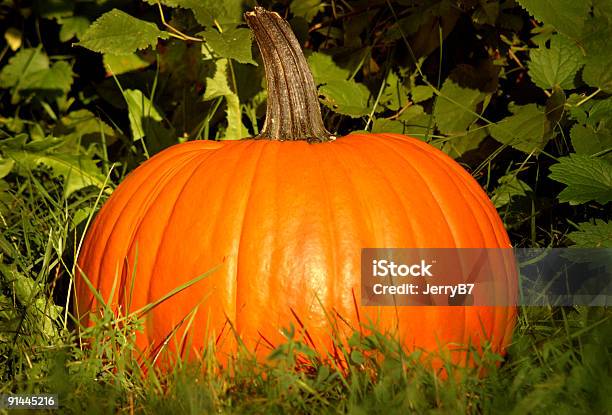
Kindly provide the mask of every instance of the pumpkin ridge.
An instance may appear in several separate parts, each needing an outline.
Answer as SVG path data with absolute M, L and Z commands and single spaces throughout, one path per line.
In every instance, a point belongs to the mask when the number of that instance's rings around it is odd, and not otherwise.
M 240 260 L 241 252 L 246 252 L 242 248 L 244 241 L 244 235 L 245 231 L 244 226 L 247 216 L 250 211 L 249 206 L 253 198 L 253 192 L 249 191 L 246 201 L 244 204 L 244 210 L 242 214 L 242 219 L 240 227 L 240 234 L 238 240 L 238 245 L 236 263 L 236 273 L 235 278 L 236 282 L 236 286 L 234 303 L 235 307 L 233 311 L 235 328 L 238 336 L 242 331 L 242 321 L 238 318 L 239 312 L 239 299 L 243 297 L 240 294 L 242 284 L 241 283 L 243 271 L 241 273 L 240 265 L 241 261 Z M 253 162 L 253 166 L 250 183 L 248 189 L 251 189 L 257 177 L 259 169 L 258 168 L 263 158 L 265 153 L 269 146 L 263 145 L 266 142 L 250 141 L 253 145 L 250 147 L 260 147 L 259 153 L 256 160 Z M 248 153 L 247 149 L 246 151 L 243 147 L 243 153 Z M 274 149 L 278 152 L 278 149 Z
M 330 159 L 328 155 L 328 146 L 309 146 L 314 158 L 319 161 L 318 165 L 316 169 L 320 177 L 320 183 L 324 200 L 322 204 L 325 208 L 325 213 L 329 221 L 323 221 L 325 224 L 324 228 L 327 229 L 327 237 L 330 242 L 326 244 L 326 251 L 331 253 L 331 257 L 326 255 L 326 262 L 333 265 L 333 275 L 326 278 L 326 285 L 331 285 L 332 291 L 329 286 L 325 292 L 326 297 L 332 299 L 336 298 L 336 287 L 333 283 L 340 274 L 338 267 L 338 253 L 336 248 L 338 239 L 336 228 L 337 220 L 334 220 L 335 215 L 333 209 L 329 208 L 332 204 L 331 198 L 328 190 L 330 182 L 325 173 L 325 169 L 322 167 L 326 161 L 329 163 Z M 329 301 L 323 301 L 324 305 L 330 303 Z M 321 160 L 324 156 L 327 160 Z M 327 309 L 323 311 L 327 314 Z M 328 283 L 331 279 L 332 283 Z M 322 301 L 322 299 L 317 300 Z
M 368 209 L 360 192 L 357 191 L 358 187 L 354 182 L 351 171 L 348 167 L 345 158 L 341 157 L 336 150 L 336 152 L 330 152 L 332 156 L 336 157 L 337 162 L 335 165 L 340 167 L 343 170 L 346 181 L 351 183 L 350 190 L 355 195 L 354 199 L 359 201 L 360 206 L 362 211 L 368 211 L 368 229 L 372 231 L 376 228 L 370 210 Z M 347 146 L 348 141 L 348 137 L 342 137 L 336 141 L 334 145 L 339 146 L 341 145 L 347 148 L 351 148 L 351 146 Z M 363 217 L 362 215 L 359 216 Z
M 509 244 L 508 238 L 499 232 L 499 226 L 494 226 L 502 222 L 498 217 L 494 216 L 493 206 L 483 189 L 475 189 L 475 186 L 468 186 L 466 182 L 462 184 L 472 197 L 471 202 L 464 198 L 467 203 L 476 203 L 482 212 L 486 214 L 488 228 L 494 236 L 500 248 L 506 248 Z M 494 306 L 490 306 L 495 308 L 494 319 L 492 324 L 502 326 L 505 324 L 512 329 L 513 324 L 506 323 L 510 320 L 514 321 L 516 313 L 512 307 Z M 458 169 L 451 169 L 452 166 L 444 162 L 444 158 L 440 157 L 440 154 L 432 154 L 440 159 L 440 166 L 447 171 L 447 175 L 454 184 L 458 182 L 456 175 Z M 511 274 L 505 273 L 505 281 L 502 282 L 506 286 L 512 286 Z M 505 344 L 508 336 L 507 331 L 509 330 L 504 330 L 504 334 L 500 337 L 498 345 Z M 484 337 L 491 339 L 490 334 Z M 494 327 L 489 332 L 494 333 Z M 461 170 L 462 174 L 467 172 Z M 471 179 L 473 176 L 468 175 Z
M 403 151 L 398 151 L 385 140 L 381 139 L 373 142 L 388 149 L 389 154 L 395 156 L 404 161 L 407 167 L 411 169 L 415 176 L 419 178 L 425 188 L 429 189 L 430 196 L 432 197 L 434 203 L 429 208 L 438 210 L 442 219 L 443 219 L 451 239 L 450 243 L 454 248 L 458 245 L 455 231 L 446 217 L 446 210 L 441 207 L 439 203 L 440 199 L 434 192 L 431 192 L 431 186 L 430 179 L 421 172 L 420 169 L 415 166 L 415 161 L 406 156 Z M 388 171 L 379 168 L 386 180 L 392 187 L 393 180 L 388 177 Z M 411 145 L 412 144 L 409 140 L 405 140 L 404 143 Z M 436 247 L 428 247 L 418 246 L 422 248 L 438 248 Z
M 395 196 L 395 200 L 400 203 L 405 218 L 411 223 L 408 234 L 414 235 L 416 227 L 414 225 L 413 217 L 408 210 L 408 207 L 403 203 L 405 199 L 400 194 L 387 176 L 382 168 L 375 163 L 370 156 L 372 149 L 368 148 L 364 150 L 359 147 L 360 143 L 354 142 L 354 139 L 346 142 L 348 144 L 353 148 L 353 154 L 363 160 L 365 164 L 370 166 L 369 172 L 370 171 L 374 170 L 379 172 L 379 176 L 387 185 L 388 190 Z M 357 137 L 367 141 L 369 145 L 373 145 L 373 143 L 381 140 L 373 140 L 364 134 Z M 376 237 L 377 240 L 385 240 L 384 233 L 381 238 Z M 368 205 L 368 212 L 372 208 Z M 373 229 L 378 228 L 375 225 Z M 412 238 L 412 242 L 414 243 L 414 238 Z
M 99 223 L 104 228 L 110 226 L 105 222 L 100 222 L 100 219 L 114 219 L 111 232 L 109 232 L 108 237 L 103 238 L 102 259 L 106 256 L 108 250 L 111 242 L 115 227 L 122 218 L 124 213 L 130 206 L 129 200 L 121 208 L 118 213 L 111 211 L 109 212 L 99 211 L 100 218 L 96 218 L 96 224 Z M 88 276 L 95 288 L 99 291 L 103 299 L 105 291 L 102 284 L 105 279 L 102 274 L 105 261 L 100 261 L 98 264 L 95 281 L 91 280 L 93 276 Z M 176 154 L 168 159 L 159 159 L 160 164 L 164 165 L 169 164 L 176 163 L 176 159 L 184 157 L 187 152 Z M 158 174 L 159 168 L 150 170 L 152 171 L 145 177 L 149 178 Z M 123 268 L 124 257 L 120 261 L 116 263 L 115 269 L 119 269 Z M 162 182 L 167 177 L 162 175 L 156 183 Z M 96 238 L 96 233 L 88 233 L 92 238 Z M 119 291 L 116 289 L 112 296 L 118 295 Z M 88 262 L 89 258 L 85 257 L 82 262 Z M 112 303 L 114 298 L 105 299 Z M 89 245 L 89 241 L 84 241 L 84 244 Z M 118 288 L 123 288 L 121 281 Z M 126 192 L 126 195 L 130 195 L 130 199 L 132 193 Z M 146 182 L 146 178 L 141 181 Z M 91 298 L 95 301 L 95 298 Z
M 401 206 L 404 213 L 404 217 L 413 223 L 412 216 L 406 205 L 406 198 L 400 195 L 388 175 L 369 155 L 373 152 L 371 147 L 365 150 L 357 146 L 359 143 L 349 139 L 352 137 L 346 137 L 351 141 L 347 141 L 347 145 L 350 143 L 355 150 L 355 155 L 363 160 L 367 164 L 371 166 L 367 171 L 376 170 L 381 172 L 380 177 L 387 183 L 389 188 Z M 409 333 L 406 333 L 408 329 L 399 324 L 402 320 L 401 315 L 407 312 L 412 314 L 414 307 L 399 307 L 395 304 L 393 311 L 395 317 L 393 320 L 393 329 L 402 343 L 414 349 L 415 338 L 412 345 L 408 344 Z M 354 138 L 368 141 L 371 146 L 379 145 L 386 140 L 380 139 L 373 139 L 364 134 Z M 376 307 L 378 315 L 376 321 L 384 319 L 385 309 L 386 307 Z M 373 324 L 371 313 L 365 313 L 364 316 L 368 324 Z M 430 313 L 435 313 L 432 307 L 419 308 L 421 312 Z M 392 149 L 392 153 L 406 164 L 405 157 L 400 157 L 396 149 Z M 419 174 L 424 187 L 428 188 L 428 183 L 423 176 Z M 412 242 L 410 247 L 416 247 L 419 243 L 411 237 Z M 413 226 L 410 231 L 405 233 L 415 235 L 415 229 Z M 401 145 L 404 146 L 411 140 L 402 140 Z M 416 171 L 412 163 L 408 163 L 411 169 Z M 386 143 L 386 148 L 391 147 L 390 143 Z M 378 240 L 383 240 L 384 238 L 375 238 Z
M 486 216 L 488 228 L 499 245 L 495 248 L 508 249 L 510 245 L 508 238 L 499 232 L 499 225 L 503 226 L 501 219 L 496 215 L 496 211 L 483 189 L 475 186 L 468 186 L 468 183 L 464 183 L 465 189 L 469 192 L 472 197 L 471 201 L 465 200 L 469 203 L 475 203 Z M 487 306 L 494 310 L 492 323 L 493 327 L 487 332 L 483 330 L 484 338 L 493 339 L 490 333 L 495 333 L 495 326 L 500 326 L 513 327 L 516 312 L 514 308 L 510 306 Z M 449 169 L 452 167 L 444 163 L 441 157 L 442 163 L 439 164 L 446 170 L 451 170 L 447 174 L 453 182 L 457 182 L 456 171 Z M 515 283 L 511 280 L 512 274 L 508 273 L 504 273 L 505 280 L 496 282 L 502 284 L 506 287 L 510 287 Z M 498 345 L 500 347 L 506 342 L 507 328 L 503 335 L 499 336 Z M 462 173 L 468 174 L 466 171 L 462 170 Z M 478 228 L 481 232 L 483 228 Z M 502 300 L 507 301 L 507 297 Z M 512 324 L 507 323 L 511 320 Z
M 338 151 L 329 151 L 329 155 L 335 159 L 334 167 L 338 169 L 338 172 L 344 176 L 344 182 L 348 183 L 349 194 L 352 195 L 352 200 L 358 201 L 359 205 L 359 209 L 351 209 L 352 214 L 360 220 L 367 218 L 368 228 L 368 232 L 374 234 L 377 227 L 375 225 L 369 205 L 365 203 L 365 199 L 359 190 L 359 186 L 355 184 L 355 180 L 351 171 L 347 165 L 346 157 L 341 157 Z M 334 146 L 341 146 L 347 149 L 352 149 L 352 146 L 348 145 L 351 138 L 346 136 L 338 139 L 334 142 Z M 348 287 L 350 284 L 352 289 L 353 280 L 349 274 L 340 283 L 341 286 Z M 358 314 L 351 302 L 350 307 L 343 307 L 351 310 L 355 315 L 355 321 L 360 321 L 357 319 Z M 359 332 L 364 328 L 358 327 Z M 340 277 L 345 273 L 339 273 Z M 354 212 L 360 212 L 356 215 Z
M 473 195 L 477 195 L 472 191 L 472 187 L 470 181 L 477 183 L 473 177 L 468 174 L 465 178 L 465 180 L 458 181 L 449 172 L 454 172 L 459 169 L 454 168 L 456 163 L 453 159 L 451 166 L 442 157 L 437 157 L 439 150 L 433 151 L 426 151 L 431 149 L 420 148 L 420 146 L 414 145 L 413 146 L 416 152 L 417 151 L 433 165 L 438 169 L 443 169 L 445 177 L 450 178 L 450 182 L 455 186 L 457 196 L 466 203 L 464 205 L 469 206 L 472 204 L 464 197 L 464 191 L 469 191 Z M 481 228 L 477 226 L 476 230 L 480 235 L 479 241 L 474 245 L 481 245 L 485 238 Z M 473 212 L 473 209 L 468 209 L 475 223 L 480 223 Z M 479 204 L 477 204 L 484 212 L 487 208 Z M 400 153 L 400 158 L 407 159 L 403 153 Z M 385 144 L 388 146 L 389 143 L 384 143 L 384 141 L 380 140 L 381 144 Z M 455 246 L 459 245 L 455 237 Z M 439 198 L 433 195 L 438 203 Z M 405 140 L 403 141 L 407 143 L 415 144 Z M 411 162 L 414 168 L 414 161 Z M 443 215 L 445 220 L 447 215 Z M 491 230 L 493 230 L 493 226 L 490 226 Z M 455 232 L 451 230 L 454 236 Z M 495 231 L 491 233 L 495 235 Z M 480 190 L 482 194 L 484 191 Z
M 490 333 L 494 333 L 496 324 L 501 320 L 497 309 L 493 310 L 493 317 L 486 330 L 482 317 L 481 311 L 488 309 L 477 307 L 469 310 L 465 307 L 460 307 L 464 317 L 455 319 L 456 321 L 461 323 L 463 328 L 463 334 L 462 338 L 468 340 L 467 345 L 473 342 L 471 336 L 468 337 L 469 328 L 467 324 L 468 321 L 467 314 L 476 314 L 482 328 L 483 338 L 491 338 Z M 473 195 L 475 193 L 465 181 L 458 181 L 448 172 L 454 165 L 449 165 L 441 158 L 437 156 L 436 152 L 429 152 L 414 145 L 416 151 L 420 151 L 423 156 L 439 169 L 443 170 L 446 177 L 451 177 L 451 182 L 455 187 L 457 193 L 466 205 L 470 206 L 471 202 L 466 199 L 463 194 L 462 189 L 468 191 Z M 485 237 L 480 227 L 475 227 L 479 233 L 481 242 L 476 244 L 483 244 Z M 469 209 L 475 223 L 479 222 L 474 214 L 473 209 Z M 486 211 L 486 207 L 481 205 L 478 200 L 476 202 L 481 211 Z M 488 225 L 497 241 L 497 236 L 491 223 Z M 378 140 L 379 143 L 390 147 L 389 143 L 382 140 Z M 407 158 L 402 152 L 399 156 L 406 160 Z M 432 191 L 432 195 L 438 200 L 436 193 Z M 454 236 L 455 232 L 451 226 L 451 232 Z M 443 213 L 442 217 L 450 224 Z M 406 139 L 401 141 L 409 143 Z M 501 314 L 507 314 L 506 310 Z M 470 174 L 469 178 L 474 181 Z M 455 246 L 460 245 L 455 242 Z M 460 311 L 455 308 L 455 312 Z M 407 161 L 411 164 L 411 161 Z M 480 345 L 475 346 L 480 347 Z
M 466 190 L 472 195 L 472 201 L 465 200 L 469 203 L 475 203 L 480 209 L 480 211 L 486 215 L 488 221 L 483 221 L 491 231 L 501 248 L 505 248 L 509 244 L 507 238 L 503 238 L 498 231 L 499 227 L 495 226 L 495 222 L 501 222 L 498 217 L 493 216 L 492 205 L 488 199 L 485 199 L 486 195 L 483 191 L 479 192 L 472 186 L 466 186 Z M 495 326 L 503 326 L 511 316 L 513 319 L 515 314 L 510 307 L 499 307 L 494 315 L 497 316 L 500 310 L 503 310 L 502 316 L 496 318 L 491 322 Z M 513 283 L 510 279 L 511 275 L 505 272 L 505 281 L 501 282 L 507 286 L 509 286 Z M 451 173 L 455 173 L 453 169 L 447 174 L 454 183 L 458 179 Z M 492 327 L 485 338 L 494 339 L 489 333 L 495 333 L 495 327 Z M 499 341 L 504 342 L 504 335 L 501 335 Z M 451 166 L 443 165 L 444 169 L 448 169 Z
M 414 173 L 411 177 L 418 177 L 425 187 L 429 189 L 429 193 L 433 199 L 433 203 L 428 209 L 437 209 L 440 213 L 438 216 L 443 219 L 451 241 L 448 247 L 455 247 L 459 246 L 454 228 L 447 219 L 446 210 L 441 207 L 438 195 L 431 190 L 430 178 L 421 173 L 420 169 L 415 166 L 415 161 L 407 156 L 403 151 L 399 151 L 389 142 L 386 135 L 382 135 L 382 139 L 372 141 L 380 147 L 384 147 L 388 149 L 389 153 L 397 157 L 404 162 L 407 167 Z M 466 327 L 466 321 L 465 317 L 467 312 L 466 307 L 453 307 L 453 324 L 459 322 L 462 326 L 463 335 L 460 339 L 465 339 Z M 421 155 L 429 160 L 428 153 L 425 149 L 422 149 L 415 145 L 412 140 L 406 139 L 402 139 L 399 145 L 403 146 L 410 146 L 412 151 L 418 151 Z M 397 322 L 396 327 L 399 339 L 403 342 L 405 337 L 404 330 L 399 323 L 401 321 L 400 312 L 397 305 L 394 306 Z M 441 337 L 441 333 L 436 331 L 435 338 L 438 350 L 442 350 L 442 346 L 446 341 Z M 388 182 L 392 184 L 393 180 L 387 176 L 388 172 L 380 169 Z M 423 246 L 419 243 L 417 247 L 434 248 L 439 248 L 434 246 Z M 460 313 L 462 314 L 460 318 L 456 315 Z M 448 350 L 453 350 L 450 346 Z
M 166 187 L 172 180 L 196 159 L 202 156 L 201 150 L 194 150 L 194 155 L 179 166 L 172 170 L 167 172 L 165 183 L 155 186 L 159 190 L 154 194 L 150 194 L 148 198 L 143 202 L 144 207 L 138 220 L 137 224 L 133 227 L 126 250 L 128 257 L 131 252 L 135 252 L 135 248 L 134 244 L 139 242 L 138 241 L 137 237 L 140 232 L 144 219 L 155 205 L 159 198 L 163 194 Z M 159 168 L 156 174 L 159 174 Z M 138 264 L 131 264 L 135 266 Z
M 216 153 L 211 152 L 208 154 L 200 154 L 197 156 L 206 156 L 201 160 L 197 161 L 197 164 L 194 168 L 192 165 L 193 171 L 185 179 L 178 194 L 173 203 L 166 220 L 163 223 L 163 230 L 161 233 L 161 237 L 157 245 L 152 268 L 152 272 L 154 273 L 160 257 L 159 252 L 164 244 L 167 233 L 165 231 L 171 222 L 171 220 L 176 211 L 176 206 L 180 200 L 185 188 L 201 167 Z M 174 173 L 156 195 L 155 200 L 162 194 L 165 187 L 175 178 L 180 176 L 178 173 L 191 166 L 191 162 L 200 157 L 194 157 L 187 163 Z M 155 319 L 149 317 L 146 322 L 150 323 L 145 325 L 143 335 L 147 336 L 154 349 L 159 346 L 155 344 L 155 339 L 151 337 L 148 329 Z M 158 300 L 158 298 L 153 298 L 153 284 L 149 284 L 147 298 L 152 299 L 153 302 Z M 149 209 L 154 206 L 154 203 L 150 203 Z M 163 293 L 160 298 L 167 294 L 168 293 Z M 142 222 L 142 220 L 138 226 L 139 229 Z M 150 312 L 154 312 L 154 310 L 150 310 Z M 130 245 L 130 249 L 133 241 Z

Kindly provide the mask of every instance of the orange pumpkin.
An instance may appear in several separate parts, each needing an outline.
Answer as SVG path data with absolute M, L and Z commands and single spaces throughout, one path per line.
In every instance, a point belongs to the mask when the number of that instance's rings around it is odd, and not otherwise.
M 127 177 L 102 208 L 88 232 L 78 263 L 81 270 L 111 306 L 121 314 L 141 308 L 210 270 L 211 274 L 147 312 L 143 333 L 136 335 L 139 348 L 154 353 L 171 336 L 167 349 L 184 351 L 185 344 L 195 351 L 215 342 L 220 360 L 235 352 L 237 333 L 247 348 L 263 355 L 284 340 L 279 329 L 294 324 L 320 352 L 332 350 L 330 315 L 340 316 L 347 324 L 338 325 L 339 330 L 358 329 L 361 322 L 373 322 L 380 331 L 395 331 L 408 350 L 419 348 L 429 351 L 488 340 L 499 353 L 508 343 L 516 314 L 513 307 L 360 307 L 360 257 L 362 247 L 510 247 L 509 238 L 495 209 L 476 181 L 451 158 L 420 140 L 396 134 L 354 134 L 335 139 L 323 128 L 315 87 L 300 48 L 285 21 L 276 14 L 258 8 L 246 16 L 262 52 L 269 89 L 268 113 L 263 133 L 256 139 L 233 141 L 195 141 L 173 146 L 150 159 Z M 82 277 L 76 280 L 78 313 L 88 325 L 99 306 Z M 511 275 L 499 275 L 503 286 Z M 186 326 L 189 331 L 189 340 L 182 342 Z

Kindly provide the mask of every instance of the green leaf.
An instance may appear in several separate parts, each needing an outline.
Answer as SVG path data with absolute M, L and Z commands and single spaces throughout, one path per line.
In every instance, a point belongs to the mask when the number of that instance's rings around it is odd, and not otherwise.
M 64 196 L 67 197 L 76 191 L 89 186 L 94 186 L 100 189 L 104 188 L 105 177 L 101 174 L 99 169 L 94 161 L 86 156 L 82 155 L 75 155 L 54 151 L 54 147 L 62 140 L 55 140 L 55 144 L 44 150 L 38 151 L 31 151 L 26 147 L 20 149 L 14 148 L 4 148 L 3 150 L 6 156 L 14 161 L 18 167 L 17 172 L 23 175 L 27 172 L 43 165 L 51 170 L 51 174 L 55 177 L 63 177 L 64 181 Z M 45 139 L 41 141 L 46 141 L 49 139 Z M 45 148 L 44 144 L 41 148 Z
M 117 9 L 114 9 L 97 19 L 81 37 L 80 42 L 75 44 L 97 52 L 119 55 L 128 55 L 138 50 L 157 45 L 158 38 L 165 39 L 169 37 L 168 33 L 160 30 L 155 24 L 135 18 L 128 14 Z
M 519 4 L 538 20 L 544 23 L 552 25 L 561 33 L 563 33 L 572 38 L 577 39 L 580 35 L 591 8 L 591 0 L 517 0 Z
M 322 97 L 323 104 L 337 113 L 349 116 L 355 118 L 368 114 L 372 110 L 368 104 L 370 93 L 366 86 L 351 80 L 334 80 L 328 82 L 319 88 L 319 93 Z
M 607 123 L 612 128 L 612 119 L 609 114 L 612 114 L 612 98 L 606 98 L 608 99 L 596 100 L 592 100 L 591 105 L 588 111 L 588 119 L 586 123 L 594 128 L 598 126 L 603 123 Z
M 355 364 L 360 365 L 364 364 L 366 360 L 362 352 L 358 350 L 352 350 L 350 355 L 351 361 Z
M 599 203 L 604 204 L 612 200 L 612 163 L 603 159 L 573 154 L 567 157 L 560 158 L 559 163 L 555 164 L 550 167 L 551 173 L 549 177 L 568 186 L 557 196 L 561 202 L 568 202 L 573 205 L 587 202 L 593 200 Z
M 425 113 L 422 107 L 418 105 L 411 105 L 403 110 L 396 119 L 391 119 L 379 118 L 375 119 L 372 128 L 372 133 L 394 133 L 403 134 L 415 137 L 415 138 L 424 139 L 430 123 L 431 115 Z
M 524 106 L 520 106 L 511 104 L 510 109 L 513 114 L 490 126 L 489 130 L 493 138 L 503 144 L 507 144 L 516 149 L 524 152 L 538 154 L 545 146 L 553 135 L 553 132 L 546 114 L 535 104 L 529 104 Z
M 52 18 L 59 18 L 73 15 L 76 1 L 72 0 L 36 0 L 32 3 L 37 14 L 45 18 L 51 19 Z
M 204 96 L 204 100 L 210 100 L 215 98 L 224 97 L 226 102 L 226 111 L 227 127 L 221 139 L 236 140 L 250 135 L 248 131 L 242 122 L 242 115 L 240 103 L 238 95 L 231 88 L 228 81 L 228 59 L 219 59 L 216 63 L 216 70 L 213 78 L 206 78 L 206 90 Z
M 582 75 L 585 82 L 592 87 L 601 88 L 604 92 L 612 93 L 612 46 L 610 40 L 612 37 L 612 24 L 601 18 L 591 20 L 586 28 L 585 33 L 581 42 L 586 51 L 585 66 Z
M 108 74 L 118 75 L 145 68 L 151 64 L 135 53 L 124 55 L 103 54 L 103 62 L 104 66 Z
M 2 158 L 0 158 L 0 179 L 6 177 L 11 171 L 12 170 L 15 163 L 14 160 Z
M 332 56 L 319 52 L 314 52 L 309 56 L 307 60 L 317 86 L 332 81 L 343 81 L 348 79 L 350 75 L 350 71 L 340 67 L 334 62 Z
M 149 99 L 139 90 L 132 90 L 128 89 L 124 91 L 124 97 L 128 106 L 130 126 L 132 133 L 132 137 L 134 141 L 141 139 L 145 137 L 145 129 L 143 125 L 145 119 L 150 119 L 154 121 L 162 121 L 163 118 Z
M 380 107 L 377 111 L 381 111 L 386 108 L 392 111 L 398 111 L 406 105 L 408 101 L 409 91 L 394 71 L 390 71 L 385 81 L 385 85 L 379 100 Z
M 0 87 L 7 88 L 11 88 L 13 96 L 13 103 L 17 102 L 24 91 L 34 91 L 61 95 L 66 93 L 70 90 L 73 80 L 73 73 L 70 64 L 64 61 L 55 62 L 51 66 L 47 56 L 38 48 L 34 49 L 22 49 L 13 57 L 9 61 L 0 73 Z
M 412 99 L 413 103 L 419 103 L 425 101 L 433 97 L 434 92 L 433 88 L 427 85 L 416 85 L 411 88 L 410 92 Z
M 90 21 L 86 17 L 82 16 L 69 16 L 71 17 L 60 18 L 59 21 L 61 28 L 59 34 L 59 38 L 61 42 L 66 42 L 75 37 L 79 38 L 86 32 L 90 25 Z
M 390 119 L 386 118 L 376 118 L 373 122 L 371 132 L 374 133 L 388 133 L 405 134 L 405 127 L 403 123 L 397 120 Z
M 480 24 L 484 24 L 495 25 L 499 15 L 500 11 L 500 3 L 496 0 L 487 2 L 481 1 L 480 6 L 476 9 L 472 15 L 472 19 L 475 23 Z
M 527 192 L 531 192 L 532 190 L 529 185 L 521 180 L 514 174 L 508 174 L 501 177 L 498 182 L 498 186 L 494 191 L 491 200 L 496 208 L 500 208 L 508 204 L 513 197 L 522 196 L 526 196 Z
M 21 82 L 26 83 L 31 75 L 37 72 L 48 70 L 50 64 L 47 55 L 38 48 L 26 48 L 17 52 L 0 71 L 0 87 L 5 88 L 17 87 Z
M 473 128 L 466 132 L 466 134 L 455 136 L 449 136 L 447 141 L 442 145 L 441 149 L 450 156 L 456 159 L 459 158 L 469 151 L 477 149 L 482 141 L 486 138 L 487 134 L 486 128 L 475 125 Z
M 230 140 L 237 140 L 249 136 L 249 132 L 242 122 L 242 115 L 239 98 L 236 94 L 235 94 L 225 96 L 227 109 L 226 110 L 227 127 L 223 139 Z
M 423 107 L 419 105 L 411 105 L 400 113 L 398 119 L 404 126 L 404 134 L 418 138 L 422 140 L 426 138 L 427 133 L 430 128 L 430 124 L 433 125 L 432 116 L 424 111 Z
M 132 136 L 134 141 L 142 139 L 146 139 L 146 147 L 150 155 L 156 153 L 169 146 L 177 143 L 175 130 L 171 129 L 165 128 L 162 122 L 163 118 L 153 104 L 140 90 L 124 90 L 124 97 L 128 105 L 130 125 Z
M 591 127 L 578 124 L 575 124 L 571 129 L 570 134 L 572 145 L 576 153 L 582 155 L 593 155 L 612 148 L 612 131 L 606 128 L 603 128 L 596 130 Z
M 605 19 L 609 22 L 612 22 L 612 1 L 608 0 L 592 0 L 593 4 L 593 12 L 595 17 L 600 18 L 600 17 Z
M 215 21 L 221 25 L 242 23 L 243 5 L 243 0 L 226 0 L 222 1 L 214 0 L 161 0 L 161 4 L 171 7 L 178 7 L 192 10 L 197 22 L 204 26 L 213 26 Z M 144 0 L 151 5 L 157 5 L 158 0 Z
M 545 45 L 530 51 L 529 74 L 534 83 L 542 89 L 550 89 L 557 85 L 564 89 L 572 89 L 574 86 L 574 78 L 577 72 L 583 64 L 582 53 L 575 43 L 561 35 L 554 35 L 550 41 L 550 47 L 546 48 Z
M 73 80 L 72 68 L 68 62 L 60 61 L 55 63 L 47 70 L 39 71 L 31 74 L 27 82 L 21 84 L 20 89 L 23 90 L 43 90 L 50 91 L 57 90 L 66 93 L 70 90 Z
M 62 136 L 68 140 L 73 139 L 80 142 L 87 140 L 93 140 L 102 142 L 101 138 L 104 136 L 106 144 L 110 144 L 116 139 L 117 133 L 106 123 L 101 120 L 88 110 L 84 109 L 80 109 L 71 112 L 61 118 L 61 123 L 54 128 L 53 132 L 54 136 Z
M 290 5 L 290 9 L 292 13 L 296 16 L 303 17 L 309 24 L 317 14 L 325 9 L 325 4 L 320 0 L 293 0 Z
M 216 63 L 216 70 L 213 78 L 206 78 L 206 88 L 203 99 L 206 100 L 210 100 L 216 98 L 234 94 L 228 83 L 228 63 L 227 59 L 219 59 Z
M 241 63 L 257 65 L 253 59 L 251 51 L 252 40 L 250 30 L 245 28 L 231 28 L 225 29 L 222 33 L 213 28 L 209 28 L 201 33 L 207 44 L 219 57 L 233 59 Z
M 597 218 L 594 223 L 588 222 L 579 223 L 577 230 L 568 234 L 568 238 L 574 242 L 576 247 L 585 248 L 612 248 L 612 222 L 607 222 Z
M 585 98 L 585 94 L 571 94 L 567 101 L 570 118 L 582 124 L 585 124 L 593 128 L 597 128 L 601 124 L 605 124 L 612 121 L 611 117 L 609 115 L 612 111 L 612 98 L 600 99 L 590 99 L 584 102 L 579 106 L 576 105 Z
M 466 131 L 469 125 L 478 118 L 477 109 L 478 104 L 484 101 L 486 94 L 476 89 L 463 88 L 450 79 L 446 79 L 442 87 L 434 109 L 434 116 L 439 129 L 442 133 L 449 134 Z

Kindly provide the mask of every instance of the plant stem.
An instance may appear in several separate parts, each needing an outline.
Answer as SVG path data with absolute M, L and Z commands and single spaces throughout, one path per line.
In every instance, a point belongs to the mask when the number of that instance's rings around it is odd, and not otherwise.
M 265 70 L 268 89 L 268 96 L 266 118 L 261 132 L 256 138 L 282 141 L 289 140 L 304 140 L 311 143 L 331 141 L 335 139 L 324 127 L 316 87 L 308 65 L 299 44 L 288 23 L 276 13 L 268 11 L 260 7 L 255 7 L 253 11 L 245 13 L 245 18 L 255 37 L 261 53 Z

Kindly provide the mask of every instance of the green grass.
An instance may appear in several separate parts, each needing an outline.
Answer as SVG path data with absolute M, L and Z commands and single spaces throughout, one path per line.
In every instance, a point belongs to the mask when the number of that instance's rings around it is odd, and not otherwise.
M 119 325 L 109 309 L 101 316 L 97 326 L 78 332 L 74 321 L 66 309 L 74 259 L 83 226 L 96 203 L 99 194 L 82 191 L 76 202 L 69 204 L 62 198 L 60 184 L 38 172 L 15 186 L 3 201 L 2 218 L 4 225 L 2 240 L 3 257 L 0 304 L 0 393 L 57 392 L 63 413 L 169 413 L 194 414 L 214 412 L 227 413 L 369 413 L 609 413 L 612 408 L 612 314 L 608 308 L 571 307 L 559 308 L 531 307 L 521 308 L 513 340 L 505 357 L 487 353 L 477 359 L 478 368 L 468 369 L 446 365 L 450 380 L 442 378 L 434 371 L 419 363 L 419 354 L 406 355 L 393 339 L 377 333 L 364 337 L 356 333 L 343 351 L 349 367 L 339 369 L 328 363 L 305 345 L 288 337 L 287 343 L 280 345 L 266 363 L 258 363 L 247 352 L 240 355 L 227 370 L 217 370 L 211 353 L 201 363 L 180 361 L 170 373 L 162 374 L 150 369 L 143 372 L 134 356 L 133 332 L 138 329 L 139 321 L 128 320 Z M 477 376 L 483 368 L 487 376 Z M 86 347 L 83 339 L 91 339 Z

